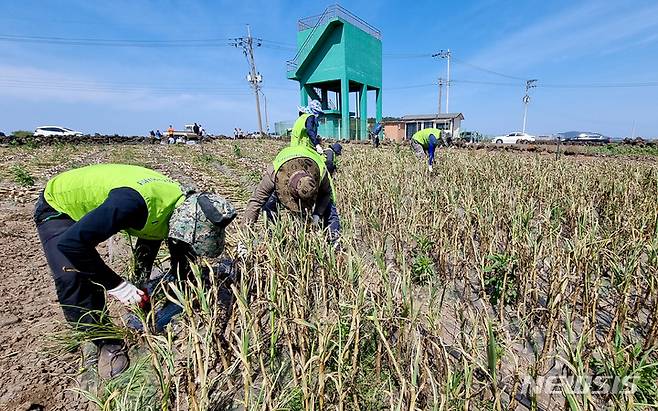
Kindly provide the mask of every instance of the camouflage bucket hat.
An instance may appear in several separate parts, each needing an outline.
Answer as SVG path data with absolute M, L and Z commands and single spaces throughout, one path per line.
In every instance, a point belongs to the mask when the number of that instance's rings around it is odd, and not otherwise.
M 170 220 L 169 229 L 169 238 L 179 240 L 189 244 L 197 255 L 213 258 L 218 256 L 223 252 L 225 237 L 225 228 L 238 215 L 229 201 L 218 195 L 206 193 L 197 193 L 190 196 L 179 206 L 175 209 Z
M 287 161 L 280 167 L 275 176 L 275 190 L 281 204 L 289 210 L 293 212 L 300 212 L 303 210 L 310 210 L 314 206 L 320 181 L 320 170 L 317 164 L 313 159 L 306 157 L 298 157 Z

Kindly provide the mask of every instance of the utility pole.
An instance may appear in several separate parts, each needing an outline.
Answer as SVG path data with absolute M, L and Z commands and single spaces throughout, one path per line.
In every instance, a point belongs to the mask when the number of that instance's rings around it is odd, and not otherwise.
M 446 89 L 446 112 L 449 113 L 449 101 L 450 79 L 450 67 L 451 53 L 449 49 L 445 50 L 442 50 L 438 53 L 433 54 L 432 57 L 436 57 L 443 58 L 447 59 L 447 68 Z
M 443 78 L 439 78 L 438 81 L 438 106 L 437 119 L 439 114 L 441 114 L 442 104 L 442 91 L 444 83 L 444 82 Z
M 524 134 L 526 131 L 527 111 L 530 100 L 530 98 L 529 93 L 530 89 L 537 87 L 537 83 L 538 81 L 537 79 L 533 79 L 531 80 L 527 80 L 526 83 L 525 90 L 525 94 L 523 98 L 524 108 L 523 126 L 522 131 Z
M 269 128 L 268 109 L 267 99 L 266 96 L 262 90 L 260 92 L 263 97 L 264 101 L 265 114 L 266 130 L 267 134 L 269 135 L 270 130 Z
M 247 23 L 247 37 L 241 37 L 232 39 L 231 45 L 242 48 L 250 67 L 250 71 L 246 78 L 253 88 L 256 100 L 256 108 L 260 135 L 263 135 L 263 129 L 261 116 L 259 95 L 261 86 L 259 85 L 262 81 L 262 76 L 257 72 L 254 57 L 253 47 L 260 47 L 262 43 L 262 39 L 252 37 L 251 34 L 250 27 Z

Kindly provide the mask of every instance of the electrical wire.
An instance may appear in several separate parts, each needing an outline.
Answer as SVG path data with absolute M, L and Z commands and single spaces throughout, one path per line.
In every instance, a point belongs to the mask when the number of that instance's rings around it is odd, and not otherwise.
M 658 81 L 648 81 L 646 82 L 638 82 L 616 83 L 599 83 L 567 84 L 541 83 L 538 85 L 544 88 L 560 88 L 564 89 L 573 88 L 575 89 L 580 88 L 631 88 L 654 87 L 658 87 Z
M 48 37 L 44 36 L 20 36 L 16 35 L 0 34 L 0 41 L 10 42 L 40 44 L 76 46 L 115 47 L 150 47 L 155 48 L 188 47 L 229 47 L 228 43 L 229 39 L 197 39 L 163 40 L 151 40 L 117 39 L 83 38 Z
M 502 73 L 482 67 L 465 61 L 454 57 L 451 53 L 451 60 L 459 64 L 465 65 L 472 68 L 483 72 L 502 77 L 515 80 L 526 81 L 526 79 L 519 77 L 506 74 Z
M 10 42 L 40 44 L 76 46 L 124 47 L 178 48 L 183 47 L 230 47 L 235 39 L 223 38 L 191 39 L 155 40 L 147 39 L 117 39 L 95 38 L 60 37 L 54 36 L 35 36 L 4 34 L 0 34 L 0 41 Z M 297 49 L 292 45 L 285 43 L 270 40 L 258 39 L 262 47 L 277 50 L 293 51 Z

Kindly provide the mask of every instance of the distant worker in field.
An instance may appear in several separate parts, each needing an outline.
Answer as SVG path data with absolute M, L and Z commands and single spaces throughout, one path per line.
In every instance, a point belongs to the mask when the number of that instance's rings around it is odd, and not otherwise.
M 441 137 L 441 130 L 434 128 L 425 128 L 415 133 L 412 137 L 410 141 L 411 146 L 416 156 L 420 159 L 428 158 L 429 171 L 431 172 L 433 167 L 434 157 L 436 148 L 437 148 L 442 140 Z
M 199 125 L 195 122 L 193 126 L 193 133 L 197 136 L 199 136 Z
M 155 259 L 162 241 L 166 240 L 170 253 L 173 278 L 184 279 L 189 272 L 189 261 L 201 257 L 217 257 L 223 252 L 226 226 L 235 218 L 236 212 L 230 202 L 217 195 L 205 193 L 184 193 L 179 184 L 164 175 L 152 170 L 137 166 L 116 164 L 98 164 L 75 169 L 59 174 L 48 181 L 36 204 L 34 217 L 39 237 L 54 279 L 59 301 L 66 319 L 76 330 L 93 332 L 111 321 L 103 312 L 106 308 L 106 293 L 127 306 L 147 306 L 150 297 L 141 289 L 124 279 L 106 265 L 96 249 L 97 245 L 122 230 L 137 239 L 134 250 L 136 277 L 148 280 Z M 130 364 L 124 341 L 100 336 L 93 341 L 98 347 L 98 373 L 104 378 L 111 378 L 123 372 Z
M 292 129 L 290 146 L 306 145 L 312 149 L 314 149 L 321 155 L 323 152 L 318 134 L 319 117 L 324 113 L 320 102 L 313 99 L 307 107 L 298 107 L 299 113 L 299 117 L 295 122 Z
M 322 225 L 329 228 L 331 241 L 335 241 L 338 237 L 340 230 L 340 220 L 337 212 L 331 215 L 331 205 L 334 200 L 331 178 L 326 167 L 325 158 L 309 147 L 300 145 L 285 148 L 279 152 L 264 174 L 262 179 L 247 204 L 243 220 L 245 224 L 249 225 L 256 222 L 261 212 L 265 212 L 269 220 L 275 219 L 281 206 L 292 212 L 310 216 L 314 224 Z
M 167 132 L 169 139 L 173 139 L 175 131 L 172 125 L 169 125 L 169 129 L 168 127 Z
M 159 129 L 156 132 L 156 138 L 159 140 L 163 139 L 162 138 L 162 134 Z
M 340 156 L 342 153 L 342 145 L 339 143 L 334 143 L 328 148 L 323 151 L 325 159 L 325 163 L 327 170 L 333 178 L 337 169 L 337 156 Z

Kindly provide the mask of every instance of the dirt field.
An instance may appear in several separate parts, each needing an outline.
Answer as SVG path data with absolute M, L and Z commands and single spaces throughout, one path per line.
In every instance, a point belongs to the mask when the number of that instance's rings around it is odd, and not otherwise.
M 0 271 L 4 277 L 0 285 L 0 385 L 0 410 L 81 410 L 92 409 L 85 400 L 67 389 L 77 387 L 76 376 L 81 363 L 79 353 L 54 354 L 48 339 L 52 334 L 66 329 L 56 298 L 53 284 L 32 221 L 32 207 L 39 191 L 50 177 L 61 171 L 79 166 L 102 162 L 118 162 L 142 165 L 162 172 L 184 183 L 191 183 L 203 190 L 216 192 L 230 198 L 240 213 L 262 173 L 283 143 L 267 140 L 257 141 L 217 141 L 207 146 L 115 145 L 60 145 L 40 148 L 16 147 L 0 147 L 0 156 L 3 166 L 0 170 L 0 240 Z M 368 237 L 368 230 L 377 230 L 378 222 L 356 201 L 347 201 L 342 197 L 338 206 L 353 206 L 343 212 L 349 230 L 353 231 L 355 253 L 362 255 L 364 266 L 386 265 L 386 275 L 393 275 L 397 262 L 387 238 L 382 239 L 381 250 L 370 249 L 368 243 L 356 239 Z M 446 219 L 428 214 L 421 217 L 422 224 L 439 224 L 446 230 L 458 230 L 458 225 L 450 225 L 472 211 L 456 209 L 446 212 Z M 460 323 L 466 321 L 446 312 L 441 336 L 447 340 L 458 340 Z M 575 156 L 566 160 L 574 163 L 574 169 L 604 167 L 607 159 L 599 157 Z M 469 287 L 458 277 L 446 294 L 445 301 L 458 306 L 459 294 Z M 425 288 L 418 287 L 417 304 L 431 313 L 434 295 Z M 514 156 L 508 153 L 471 153 L 463 149 L 460 157 L 472 156 L 477 161 L 484 162 L 495 156 Z M 366 146 L 352 146 L 346 150 L 347 164 L 352 153 L 371 149 Z M 452 279 L 459 276 L 452 272 L 458 269 L 446 261 L 446 275 Z M 394 158 L 396 147 L 390 146 L 383 149 L 387 160 Z M 447 256 L 430 254 L 439 267 Z M 344 176 L 337 189 L 342 195 L 348 184 Z M 34 178 L 34 186 L 22 187 L 29 175 Z M 525 153 L 521 156 L 552 156 L 548 154 Z M 101 254 L 108 258 L 107 246 L 102 245 Z M 441 160 L 451 160 L 451 154 L 441 154 Z M 362 175 L 364 184 L 377 184 Z M 656 164 L 652 159 L 646 166 L 650 171 Z M 477 167 L 463 172 L 478 174 Z M 473 299 L 482 296 L 473 290 Z M 361 170 L 365 176 L 373 171 Z M 480 246 L 473 241 L 474 250 Z M 498 178 L 505 179 L 503 172 Z M 500 237 L 497 241 L 508 241 Z M 511 343 L 507 348 L 514 349 Z
M 0 173 L 0 192 L 4 196 L 0 206 L 0 249 L 4 250 L 0 263 L 0 272 L 4 273 L 4 279 L 0 284 L 0 369 L 4 371 L 0 375 L 0 410 L 38 410 L 41 405 L 47 410 L 87 410 L 87 403 L 65 388 L 77 386 L 75 378 L 80 365 L 80 357 L 77 353 L 53 355 L 49 350 L 53 344 L 47 339 L 52 334 L 66 329 L 53 284 L 32 220 L 33 205 L 40 190 L 48 178 L 66 169 L 101 162 L 124 162 L 147 166 L 167 174 L 182 182 L 193 183 L 201 189 L 218 192 L 232 199 L 240 211 L 261 174 L 267 154 L 274 154 L 282 144 L 266 141 L 250 155 L 246 151 L 243 157 L 236 158 L 233 145 L 216 145 L 208 150 L 219 158 L 226 157 L 227 161 L 210 169 L 200 148 L 152 145 L 77 146 L 71 145 L 33 149 L 25 148 L 0 148 L 3 167 Z M 14 165 L 23 167 L 36 179 L 34 187 L 24 188 L 15 183 L 11 169 Z M 108 259 L 107 248 L 105 244 L 101 246 L 103 258 Z M 191 160 L 185 157 L 193 152 Z

